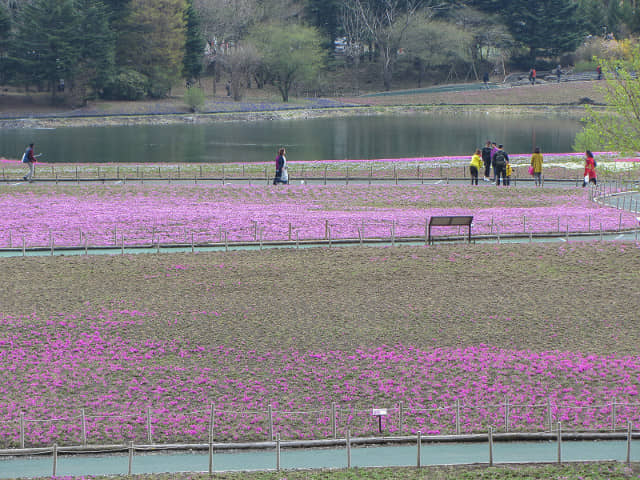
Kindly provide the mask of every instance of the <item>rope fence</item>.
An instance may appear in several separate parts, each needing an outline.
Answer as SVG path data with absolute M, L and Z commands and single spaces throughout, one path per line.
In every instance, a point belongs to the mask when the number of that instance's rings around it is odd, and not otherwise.
M 217 181 L 222 183 L 241 180 L 246 182 L 258 184 L 269 184 L 273 181 L 275 170 L 271 162 L 267 164 L 196 164 L 150 165 L 113 164 L 95 165 L 36 164 L 36 180 L 58 181 L 62 182 L 77 181 L 136 181 L 140 182 L 149 181 Z M 311 180 L 327 183 L 339 181 L 347 184 L 351 181 L 406 181 L 423 182 L 429 180 L 470 180 L 468 161 L 444 161 L 420 163 L 395 161 L 389 162 L 371 160 L 362 163 L 348 162 L 288 163 L 288 169 L 291 182 Z M 570 181 L 581 185 L 583 178 L 582 169 L 550 166 L 544 169 L 543 181 Z M 640 178 L 640 168 L 630 168 L 611 172 L 601 169 L 599 177 L 611 182 L 637 182 Z M 0 171 L 0 179 L 6 182 L 21 179 L 24 174 L 25 167 L 18 163 L 9 167 L 3 167 Z M 512 184 L 516 186 L 518 181 L 533 181 L 533 177 L 528 173 L 528 164 L 513 163 Z
M 269 405 L 263 410 L 229 410 L 211 405 L 205 409 L 187 412 L 177 406 L 175 411 L 151 408 L 127 414 L 117 413 L 100 413 L 88 414 L 84 408 L 76 414 L 46 418 L 31 418 L 23 412 L 15 419 L 0 420 L 0 444 L 8 448 L 34 448 L 55 444 L 62 445 L 102 445 L 106 443 L 122 444 L 129 442 L 152 444 L 181 443 L 206 443 L 216 441 L 274 441 L 277 433 L 282 439 L 293 441 L 343 438 L 348 429 L 354 437 L 415 435 L 419 431 L 428 435 L 467 435 L 485 431 L 492 427 L 496 433 L 554 433 L 559 421 L 571 432 L 619 432 L 630 423 L 636 428 L 640 428 L 640 403 L 623 402 L 613 398 L 610 403 L 587 405 L 558 404 L 551 401 L 531 405 L 512 403 L 507 399 L 502 403 L 487 405 L 465 405 L 458 401 L 448 405 L 427 407 L 415 407 L 401 402 L 389 408 L 375 409 L 333 403 L 324 408 L 306 411 L 292 411 L 280 410 Z

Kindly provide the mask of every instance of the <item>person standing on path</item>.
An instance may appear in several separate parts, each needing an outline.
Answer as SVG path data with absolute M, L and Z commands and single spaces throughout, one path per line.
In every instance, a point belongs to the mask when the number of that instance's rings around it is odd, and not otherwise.
M 277 156 L 275 161 L 276 165 L 276 171 L 275 176 L 273 181 L 273 185 L 280 183 L 288 184 L 288 177 L 285 153 L 286 153 L 285 148 L 280 148 Z
M 541 153 L 539 147 L 535 147 L 534 152 L 531 158 L 531 166 L 533 169 L 533 174 L 535 186 L 541 186 L 541 175 L 542 171 L 543 157 Z
M 490 141 L 487 141 L 481 152 L 482 159 L 484 166 L 484 174 L 483 181 L 490 181 L 491 165 L 491 156 L 492 150 Z
M 22 179 L 31 183 L 33 181 L 33 177 L 35 168 L 35 163 L 37 160 L 34 150 L 34 145 L 32 142 L 26 149 L 22 158 L 22 163 L 27 164 L 29 168 L 29 172 Z
M 531 85 L 535 85 L 536 81 L 537 73 L 535 68 L 532 68 L 531 71 Z
M 491 165 L 493 166 L 494 170 L 493 178 L 491 179 L 495 184 L 496 179 L 495 164 L 494 157 L 498 150 L 497 144 L 494 140 L 491 145 L 491 153 L 490 157 L 491 159 Z
M 590 150 L 586 150 L 585 155 L 585 165 L 584 176 L 583 187 L 586 187 L 587 183 L 592 183 L 597 186 L 596 163 L 593 155 Z
M 481 156 L 481 149 L 477 149 L 472 157 L 470 165 L 471 185 L 478 185 L 478 175 L 479 171 L 482 167 L 483 163 Z
M 503 145 L 499 145 L 497 151 L 494 156 L 494 169 L 496 180 L 496 185 L 500 186 L 501 177 L 502 177 L 503 185 L 508 185 L 507 181 L 506 172 L 506 166 L 509 161 L 508 154 L 503 150 Z

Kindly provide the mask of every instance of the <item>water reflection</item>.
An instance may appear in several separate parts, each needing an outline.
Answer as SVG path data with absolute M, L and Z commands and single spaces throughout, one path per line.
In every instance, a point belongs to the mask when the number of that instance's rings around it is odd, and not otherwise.
M 453 155 L 470 155 L 474 149 L 489 139 L 504 143 L 507 151 L 514 153 L 528 153 L 537 145 L 545 152 L 568 152 L 580 127 L 579 121 L 562 118 L 534 118 L 492 114 L 438 114 L 359 116 L 333 119 L 329 118 L 249 122 L 222 122 L 203 125 L 181 125 L 59 128 L 54 130 L 30 129 L 0 129 L 0 156 L 19 159 L 26 143 L 35 142 L 37 150 L 45 153 L 44 162 L 251 162 L 272 161 L 279 146 L 286 146 L 291 160 L 358 159 Z

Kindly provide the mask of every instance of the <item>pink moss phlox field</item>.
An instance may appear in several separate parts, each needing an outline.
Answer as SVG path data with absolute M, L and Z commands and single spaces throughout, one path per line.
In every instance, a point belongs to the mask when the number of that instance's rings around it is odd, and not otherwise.
M 640 427 L 638 388 L 640 361 L 636 356 L 607 356 L 557 351 L 513 351 L 482 345 L 464 348 L 435 348 L 428 351 L 401 345 L 346 351 L 300 352 L 292 350 L 262 352 L 206 344 L 178 335 L 170 341 L 127 336 L 122 332 L 146 323 L 157 326 L 158 315 L 131 309 L 53 315 L 49 318 L 1 316 L 0 361 L 5 367 L 0 372 L 0 446 L 18 445 L 20 413 L 24 413 L 27 445 L 79 444 L 81 436 L 81 411 L 85 409 L 89 443 L 116 443 L 145 439 L 146 417 L 150 410 L 154 441 L 206 442 L 212 403 L 215 407 L 215 440 L 266 440 L 268 406 L 272 404 L 276 431 L 285 439 L 325 438 L 331 435 L 330 410 L 332 401 L 338 403 L 340 433 L 349 426 L 355 435 L 375 435 L 378 423 L 370 408 L 388 408 L 391 414 L 385 421 L 386 432 L 399 433 L 397 405 L 404 401 L 404 433 L 420 431 L 433 434 L 454 432 L 456 401 L 461 403 L 461 429 L 465 432 L 485 431 L 490 424 L 503 429 L 505 402 L 510 404 L 510 430 L 540 431 L 548 427 L 547 406 L 550 402 L 554 419 L 573 429 L 611 429 L 612 401 L 616 399 L 616 422 L 619 428 L 631 420 L 636 428 Z M 213 314 L 201 311 L 202 319 Z
M 100 245 L 120 244 L 124 236 L 124 244 L 156 243 L 189 243 L 192 234 L 195 242 L 222 241 L 221 232 L 227 232 L 229 241 L 253 241 L 260 230 L 264 240 L 287 240 L 291 224 L 293 239 L 325 239 L 327 221 L 333 238 L 358 238 L 361 231 L 365 238 L 390 238 L 392 228 L 396 237 L 424 237 L 426 220 L 433 215 L 474 215 L 473 234 L 502 233 L 581 232 L 635 228 L 638 222 L 634 214 L 611 208 L 603 208 L 589 201 L 587 192 L 580 188 L 555 189 L 505 188 L 484 185 L 479 187 L 443 185 L 419 186 L 348 186 L 291 185 L 284 187 L 239 185 L 213 186 L 154 186 L 140 185 L 116 187 L 80 187 L 58 191 L 7 191 L 0 198 L 0 208 L 4 214 L 0 220 L 0 247 L 21 246 L 23 237 L 27 246 L 48 246 L 52 239 L 57 246 Z M 456 233 L 444 229 L 437 234 Z

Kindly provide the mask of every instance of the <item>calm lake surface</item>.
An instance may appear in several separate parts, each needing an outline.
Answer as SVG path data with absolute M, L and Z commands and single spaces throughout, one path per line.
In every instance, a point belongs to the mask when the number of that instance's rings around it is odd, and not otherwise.
M 503 143 L 507 151 L 513 153 L 528 153 L 537 145 L 545 152 L 570 152 L 576 134 L 581 128 L 579 121 L 566 118 L 521 117 L 474 113 L 456 114 L 431 114 L 356 116 L 336 119 L 328 118 L 246 122 L 224 122 L 196 125 L 85 127 L 46 129 L 0 129 L 0 156 L 19 159 L 27 143 L 36 142 L 36 152 L 45 152 L 41 161 L 82 163 L 105 162 L 141 163 L 146 162 L 255 162 L 272 161 L 279 146 L 286 146 L 289 160 L 362 159 L 456 155 L 470 155 L 488 139 Z

